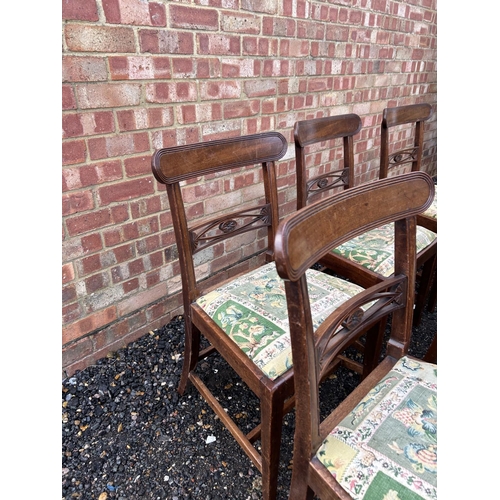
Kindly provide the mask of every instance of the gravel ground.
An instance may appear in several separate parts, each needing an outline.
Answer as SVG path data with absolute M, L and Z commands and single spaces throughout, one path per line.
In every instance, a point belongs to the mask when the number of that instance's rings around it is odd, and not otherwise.
M 183 317 L 176 317 L 167 325 L 146 335 L 88 368 L 62 381 L 62 499 L 103 500 L 109 499 L 128 500 L 179 500 L 184 499 L 201 500 L 232 499 L 251 500 L 260 498 L 261 475 L 195 389 L 191 386 L 181 398 L 176 391 L 182 366 L 183 350 Z M 201 363 L 200 370 L 210 388 L 217 391 L 220 399 L 245 430 L 252 428 L 259 419 L 258 400 L 222 359 L 216 356 Z M 290 485 L 294 416 L 292 411 L 284 420 L 278 500 L 287 499 Z M 335 406 L 360 382 L 357 375 L 341 368 L 321 388 L 328 396 L 326 404 Z M 410 354 L 420 357 L 424 354 L 437 328 L 437 313 L 425 313 L 420 326 L 414 330 Z

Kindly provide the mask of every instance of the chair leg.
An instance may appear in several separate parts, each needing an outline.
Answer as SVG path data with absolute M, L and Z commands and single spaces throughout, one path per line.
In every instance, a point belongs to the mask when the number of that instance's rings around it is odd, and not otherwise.
M 413 317 L 413 326 L 418 326 L 420 323 L 425 303 L 429 295 L 429 292 L 431 288 L 432 280 L 436 267 L 436 255 L 423 265 L 422 274 L 420 278 L 419 286 L 415 301 L 415 307 Z
M 261 443 L 262 469 L 262 495 L 263 500 L 275 500 L 277 495 L 277 487 L 280 457 L 281 440 L 284 411 L 284 399 L 279 389 L 277 392 L 261 399 L 261 433 L 260 437 Z
M 366 337 L 365 350 L 363 360 L 363 370 L 362 379 L 369 375 L 378 364 L 380 360 L 381 352 L 386 328 L 387 322 L 387 317 L 368 330 Z
M 432 285 L 429 294 L 429 300 L 427 306 L 427 310 L 431 313 L 435 311 L 437 302 L 437 269 L 435 269 L 433 279 Z
M 196 366 L 199 360 L 200 344 L 200 332 L 198 328 L 192 324 L 191 320 L 187 315 L 184 317 L 185 325 L 185 336 L 184 359 L 181 377 L 178 388 L 178 392 L 182 395 L 186 388 L 189 378 L 189 374 Z

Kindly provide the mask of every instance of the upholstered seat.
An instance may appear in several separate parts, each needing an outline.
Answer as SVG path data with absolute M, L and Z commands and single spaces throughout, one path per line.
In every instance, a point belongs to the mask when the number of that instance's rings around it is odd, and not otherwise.
M 437 493 L 437 365 L 402 357 L 392 369 L 329 434 L 317 452 L 316 457 L 354 500 L 405 499 L 419 499 L 436 500 Z
M 283 280 L 277 275 L 275 263 L 269 263 L 264 266 L 248 273 L 198 298 L 196 302 L 238 346 L 269 379 L 274 380 L 288 370 L 292 365 L 291 349 L 286 298 Z M 347 300 L 364 290 L 360 286 L 316 270 L 311 269 L 307 271 L 309 293 L 314 325 L 316 329 L 326 317 Z
M 385 277 L 392 275 L 394 271 L 394 229 L 392 224 L 387 224 L 352 239 L 332 251 L 337 254 L 361 265 Z M 437 234 L 421 226 L 417 226 L 417 252 L 420 252 L 428 247 L 437 238 Z
M 437 183 L 435 186 L 435 194 L 432 205 L 425 211 L 422 215 L 436 219 L 437 219 Z

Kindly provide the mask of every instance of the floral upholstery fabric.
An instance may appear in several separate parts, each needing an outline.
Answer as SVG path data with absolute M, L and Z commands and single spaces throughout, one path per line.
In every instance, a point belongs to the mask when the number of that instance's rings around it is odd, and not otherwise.
M 365 233 L 359 236 L 354 238 L 334 249 L 332 252 L 359 264 L 385 277 L 392 275 L 394 271 L 394 224 L 390 223 Z M 417 226 L 417 252 L 421 251 L 433 242 L 436 238 L 437 234 L 421 226 Z
M 437 499 L 437 365 L 403 357 L 381 381 L 327 437 L 318 451 L 316 456 L 354 500 L 396 500 Z
M 199 298 L 196 302 L 208 314 L 263 372 L 272 381 L 287 371 L 292 365 L 291 344 L 289 332 L 288 313 L 283 280 L 277 274 L 275 263 L 271 262 Z M 319 271 L 310 269 L 306 272 L 313 323 L 315 328 L 333 311 L 347 300 L 362 291 L 362 287 Z
M 433 201 L 431 205 L 423 214 L 429 217 L 436 218 L 437 220 L 437 185 L 434 186 L 435 190 L 435 195 Z

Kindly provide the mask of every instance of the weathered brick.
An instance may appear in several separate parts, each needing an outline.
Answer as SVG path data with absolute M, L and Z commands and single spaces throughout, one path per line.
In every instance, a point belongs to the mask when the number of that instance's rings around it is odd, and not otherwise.
M 142 153 L 150 149 L 148 133 L 136 133 L 134 134 L 124 134 L 99 138 L 94 138 L 88 140 L 90 159 L 93 160 L 99 160 L 99 159 L 116 157 L 124 155 L 129 155 L 138 153 Z
M 76 109 L 76 102 L 74 94 L 73 89 L 70 85 L 63 85 L 62 88 L 62 107 L 63 111 L 66 110 Z
M 126 110 L 118 110 L 116 113 L 120 131 L 130 131 L 146 129 L 169 127 L 174 123 L 173 106 L 161 106 L 163 107 L 147 108 L 141 108 Z
M 259 34 L 261 30 L 261 24 L 260 17 L 254 15 L 250 15 L 237 13 L 228 14 L 224 13 L 221 20 L 221 27 L 223 31 L 228 32 L 251 34 Z
M 160 196 L 154 196 L 150 197 L 144 198 L 131 203 L 130 204 L 130 211 L 133 219 L 136 219 L 148 216 L 152 214 L 157 213 L 162 209 Z M 149 224 L 153 224 L 156 229 L 158 227 L 156 222 L 154 223 L 148 220 L 142 222 Z
M 176 54 L 193 54 L 194 50 L 194 34 L 189 32 L 181 32 L 166 30 L 140 30 L 139 35 L 141 52 Z
M 71 263 L 67 263 L 62 265 L 62 280 L 63 284 L 67 283 L 73 280 L 75 277 L 73 264 Z
M 76 321 L 81 318 L 82 312 L 80 306 L 77 302 L 72 302 L 74 303 L 64 304 L 62 308 L 62 325 L 67 324 Z M 65 292 L 63 289 L 63 304 L 64 302 Z
M 113 116 L 111 111 L 104 111 L 106 112 L 82 113 L 73 113 L 63 115 L 63 138 L 68 138 L 93 135 L 97 134 L 110 133 L 114 131 L 114 123 Z
M 80 192 L 76 192 L 65 195 L 63 195 L 62 200 L 62 215 L 65 216 L 80 212 L 91 210 L 94 208 L 93 196 L 91 191 L 84 191 Z
M 121 164 L 118 160 L 112 161 L 111 160 L 99 163 L 95 163 L 90 165 L 86 165 L 76 168 L 62 170 L 66 181 L 66 185 L 68 189 L 76 189 L 113 181 L 121 179 L 123 177 Z
M 79 52 L 97 52 L 114 53 L 118 52 L 125 53 L 135 52 L 135 39 L 133 29 L 129 28 L 106 26 L 100 26 L 85 24 L 67 24 L 64 29 L 64 35 L 67 46 L 70 51 Z
M 108 284 L 104 273 L 99 273 L 89 277 L 84 280 L 87 294 L 91 294 L 95 292 L 104 288 Z
M 77 82 L 82 81 L 86 82 L 105 81 L 107 80 L 107 69 L 105 59 L 101 57 L 85 56 L 67 56 L 69 55 L 63 57 L 62 66 L 62 74 L 63 82 Z
M 67 141 L 63 142 L 62 147 L 63 165 L 68 165 L 85 162 L 86 156 L 86 143 L 82 140 L 78 140 L 74 141 Z
M 117 201 L 124 201 L 143 196 L 154 194 L 154 188 L 152 178 L 141 178 L 141 179 L 126 181 L 103 187 L 98 190 L 98 194 L 101 207 Z
M 121 207 L 111 209 L 95 210 L 90 213 L 66 218 L 66 226 L 70 236 L 74 236 L 100 228 L 104 227 L 108 225 L 121 222 L 127 218 L 126 210 Z
M 259 12 L 269 14 L 278 14 L 278 7 L 280 3 L 278 0 L 241 0 L 241 7 L 243 10 L 247 10 L 251 12 Z
M 204 100 L 231 99 L 239 98 L 241 95 L 241 82 L 234 80 L 222 80 L 218 81 L 214 81 L 202 82 L 200 85 L 200 89 L 201 99 Z
M 152 26 L 166 26 L 166 21 L 165 5 L 157 2 L 145 2 L 141 0 L 102 0 L 103 9 L 107 22 L 117 24 Z
M 257 115 L 260 111 L 260 101 L 255 99 L 256 100 L 248 100 L 243 103 L 239 102 L 232 103 L 228 103 L 224 104 L 224 119 L 231 119 L 239 117 L 247 117 Z
M 186 28 L 194 30 L 212 30 L 214 31 L 219 29 L 219 19 L 218 10 L 212 9 L 182 6 L 177 4 L 170 4 L 170 10 L 169 8 L 171 26 L 174 28 Z
M 112 80 L 132 80 L 155 79 L 168 79 L 171 77 L 170 58 L 162 57 L 132 56 L 114 56 L 109 58 L 110 71 Z
M 100 311 L 98 311 L 89 316 L 69 325 L 63 327 L 62 335 L 63 339 L 63 345 L 78 339 L 94 330 L 95 330 L 105 325 L 110 323 L 117 318 L 116 308 L 112 306 Z
M 154 83 L 146 85 L 146 97 L 148 102 L 159 103 L 184 102 L 189 101 L 194 101 L 198 99 L 196 84 L 192 82 L 167 82 L 163 83 Z
M 261 61 L 253 59 L 222 59 L 222 74 L 223 78 L 253 77 L 258 77 L 260 74 Z
M 177 108 L 177 121 L 182 124 L 207 122 L 212 121 L 217 121 L 223 118 L 221 103 L 204 103 L 200 104 L 184 105 Z
M 141 91 L 141 87 L 139 84 L 127 83 L 101 83 L 97 84 L 81 84 L 76 87 L 76 91 L 78 102 L 80 107 L 85 109 L 92 108 L 113 108 L 117 107 L 138 105 L 140 103 Z
M 213 34 L 197 34 L 197 37 L 200 54 L 207 55 L 240 55 L 241 49 L 240 38 L 236 36 Z
M 93 21 L 97 21 L 99 20 L 96 0 L 62 0 L 62 16 L 63 20 Z

